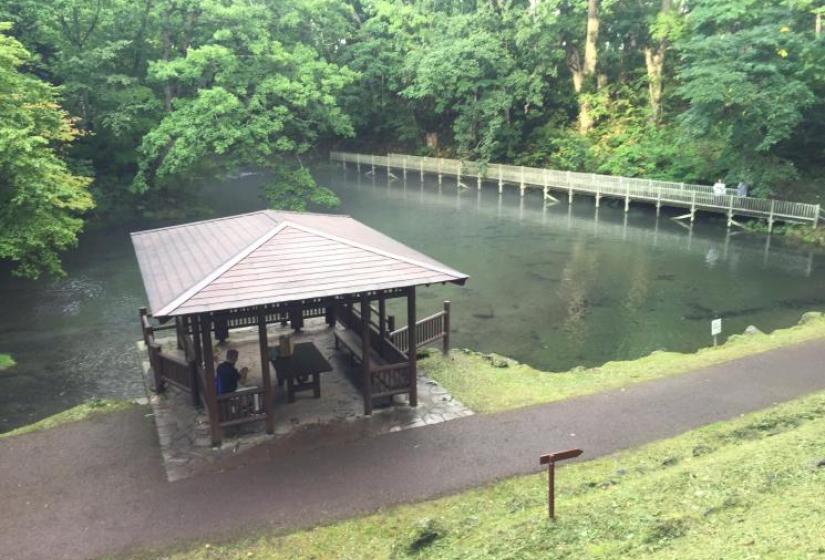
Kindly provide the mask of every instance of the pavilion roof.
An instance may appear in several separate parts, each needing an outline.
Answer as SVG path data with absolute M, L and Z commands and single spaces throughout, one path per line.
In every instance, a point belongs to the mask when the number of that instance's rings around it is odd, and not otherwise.
M 245 214 L 131 233 L 132 240 L 152 313 L 158 318 L 216 311 L 444 282 L 463 284 L 467 276 L 375 230 L 348 216 L 264 210 Z

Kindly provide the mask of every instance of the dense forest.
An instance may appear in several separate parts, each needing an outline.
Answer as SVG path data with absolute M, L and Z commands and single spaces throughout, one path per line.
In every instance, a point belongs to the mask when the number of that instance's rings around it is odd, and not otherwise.
M 825 189 L 818 181 L 825 166 L 825 42 L 820 1 L 810 0 L 144 0 L 0 0 L 0 28 L 0 261 L 11 261 L 19 275 L 60 274 L 59 252 L 75 243 L 84 220 L 99 219 L 125 209 L 142 212 L 171 207 L 198 186 L 198 178 L 252 166 L 268 170 L 273 180 L 265 192 L 274 206 L 290 208 L 335 204 L 335 194 L 315 184 L 303 164 L 335 145 L 381 152 L 393 150 L 615 174 L 705 182 L 715 179 L 752 184 L 752 192 L 818 202 Z

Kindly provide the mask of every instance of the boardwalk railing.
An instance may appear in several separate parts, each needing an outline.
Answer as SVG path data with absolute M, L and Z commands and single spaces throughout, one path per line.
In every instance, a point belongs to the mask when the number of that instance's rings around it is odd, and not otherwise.
M 405 179 L 408 172 L 418 173 L 423 180 L 424 173 L 437 174 L 440 180 L 443 175 L 454 176 L 461 185 L 463 178 L 475 178 L 480 189 L 482 180 L 496 180 L 501 193 L 505 184 L 517 184 L 523 197 L 527 188 L 542 188 L 546 198 L 552 198 L 549 194 L 550 189 L 567 191 L 570 200 L 575 193 L 595 196 L 597 206 L 602 196 L 624 199 L 626 212 L 632 200 L 655 204 L 657 210 L 663 206 L 668 206 L 688 209 L 691 221 L 699 210 L 727 215 L 729 227 L 735 215 L 766 219 L 771 229 L 775 221 L 807 223 L 817 227 L 821 213 L 820 205 L 788 201 L 736 196 L 735 189 L 726 189 L 725 194 L 714 194 L 713 186 L 565 171 L 499 164 L 490 164 L 442 158 L 432 158 L 399 154 L 378 155 L 340 152 L 331 152 L 330 156 L 333 161 L 355 163 L 360 170 L 361 166 L 378 167 L 401 169 Z

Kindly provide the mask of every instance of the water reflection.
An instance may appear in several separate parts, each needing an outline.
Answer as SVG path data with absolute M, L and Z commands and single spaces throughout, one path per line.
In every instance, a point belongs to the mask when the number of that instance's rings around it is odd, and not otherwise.
M 597 208 L 592 198 L 576 197 L 573 202 L 545 203 L 541 191 L 529 191 L 521 198 L 518 186 L 505 185 L 500 194 L 497 182 L 485 182 L 482 187 L 457 188 L 455 182 L 435 177 L 410 178 L 408 188 L 417 188 L 419 197 L 405 197 L 402 183 L 378 181 L 375 189 L 351 196 L 355 175 L 337 174 L 331 184 L 344 200 L 343 211 L 469 273 L 472 278 L 465 290 L 427 289 L 421 299 L 435 306 L 441 296 L 456 300 L 456 343 L 506 353 L 544 368 L 555 370 L 642 355 L 656 349 L 691 350 L 709 343 L 708 321 L 719 314 L 726 318 L 726 333 L 739 332 L 752 323 L 768 330 L 796 323 L 802 311 L 825 306 L 821 252 L 790 247 L 778 240 L 732 230 L 704 217 L 692 224 L 672 220 L 666 208 L 658 216 L 655 208 L 633 203 L 626 213 L 622 202 L 603 198 Z

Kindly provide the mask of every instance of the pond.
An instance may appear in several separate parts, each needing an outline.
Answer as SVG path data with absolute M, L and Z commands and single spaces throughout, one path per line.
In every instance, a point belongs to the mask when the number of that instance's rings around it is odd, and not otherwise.
M 621 203 L 603 199 L 597 212 L 592 198 L 582 197 L 545 207 L 538 192 L 520 198 L 517 187 L 507 187 L 500 198 L 495 185 L 460 189 L 446 177 L 440 189 L 435 178 L 388 181 L 382 170 L 375 177 L 323 165 L 315 171 L 319 182 L 329 185 L 343 200 L 338 209 L 472 276 L 465 287 L 435 286 L 419 290 L 419 315 L 439 310 L 443 299 L 453 300 L 453 345 L 501 353 L 543 369 L 555 371 L 641 356 L 658 349 L 690 351 L 711 343 L 710 320 L 722 316 L 724 335 L 743 331 L 750 324 L 767 331 L 795 324 L 804 311 L 825 309 L 825 253 L 787 245 L 781 239 L 726 230 L 721 221 L 702 215 L 692 229 L 673 220 L 665 212 L 657 219 L 654 208 L 635 204 L 626 215 Z M 140 335 L 136 309 L 146 303 L 128 231 L 164 224 L 134 223 L 85 233 L 78 248 L 65 257 L 66 279 L 33 281 L 0 277 L 4 313 L 0 320 L 0 351 L 12 353 L 19 365 L 0 374 L 0 432 L 25 424 L 95 397 L 143 397 L 135 344 Z M 209 217 L 264 208 L 258 189 L 266 178 L 253 173 L 207 185 L 201 204 L 214 209 Z

